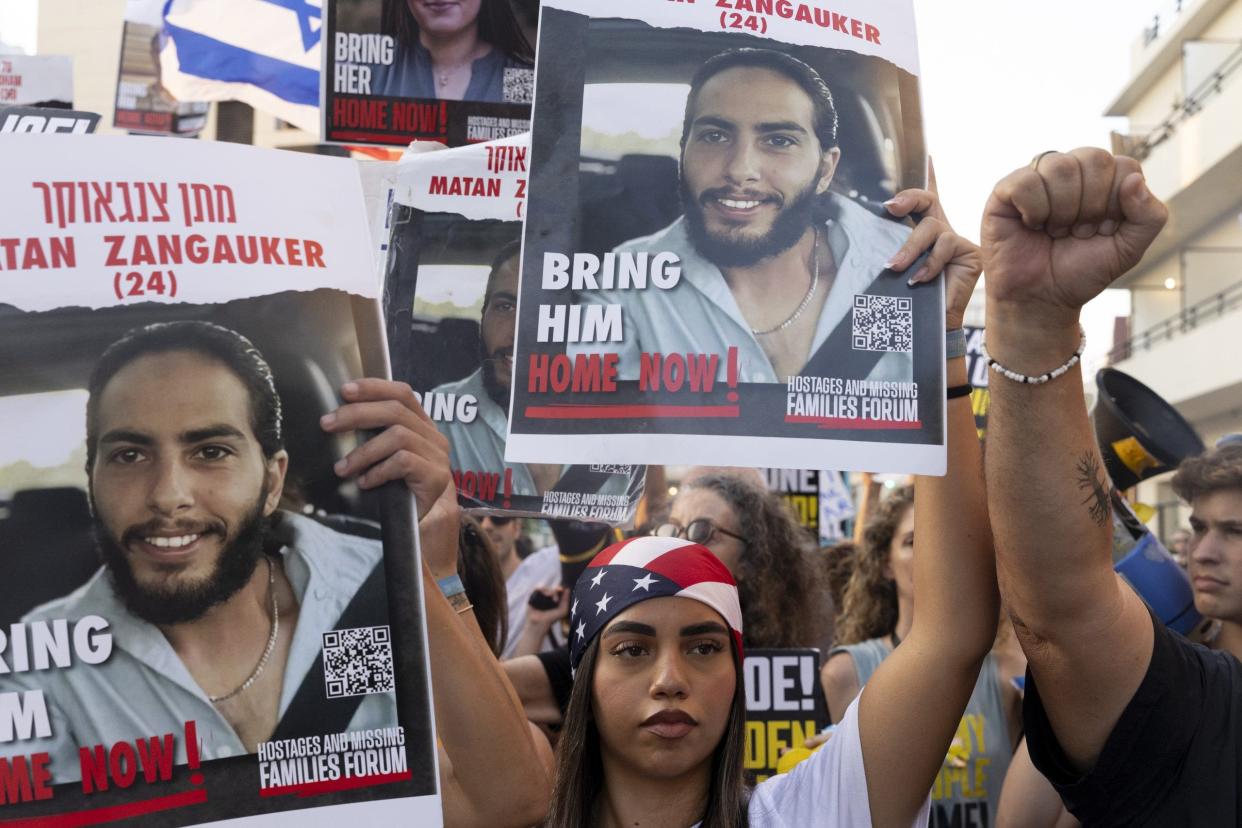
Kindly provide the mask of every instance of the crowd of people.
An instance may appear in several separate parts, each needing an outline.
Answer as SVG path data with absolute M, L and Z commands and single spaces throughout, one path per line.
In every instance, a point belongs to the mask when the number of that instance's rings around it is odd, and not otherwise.
M 451 470 L 452 446 L 405 384 L 371 378 L 349 382 L 320 426 L 332 436 L 364 431 L 369 438 L 337 463 L 334 472 L 365 490 L 401 480 L 416 500 L 442 807 L 450 826 L 890 826 L 1237 825 L 1242 819 L 1242 662 L 1242 441 L 1230 440 L 1183 462 L 1171 482 L 1192 512 L 1182 550 L 1199 612 L 1215 621 L 1205 642 L 1193 643 L 1168 628 L 1113 566 L 1114 511 L 1125 504 L 1109 480 L 1087 413 L 1080 368 L 1082 307 L 1138 262 L 1168 217 L 1133 160 L 1091 148 L 1042 154 L 998 183 L 984 212 L 980 247 L 953 232 L 932 188 L 901 191 L 884 206 L 893 217 L 918 219 L 891 259 L 894 269 L 932 254 L 914 281 L 945 275 L 947 471 L 892 490 L 861 522 L 858 540 L 823 550 L 754 469 L 694 468 L 682 475 L 675 498 L 633 530 L 555 520 L 552 543 L 534 550 L 517 516 L 463 512 Z M 322 601 L 364 605 L 380 548 L 279 508 L 289 461 L 279 428 L 280 402 L 266 363 L 244 336 L 206 323 L 152 325 L 107 349 L 92 380 L 87 414 L 90 493 L 109 573 L 42 613 L 104 605 L 160 646 L 114 659 L 94 685 L 62 688 L 61 699 L 132 688 L 132 716 L 160 714 L 160 686 L 136 679 L 159 664 L 173 665 L 161 682 L 193 688 L 236 752 L 252 752 L 281 722 L 281 683 L 312 672 L 293 632 L 313 622 Z M 833 726 L 808 741 L 809 759 L 754 785 L 747 781 L 744 653 L 750 648 L 816 648 L 824 657 L 820 683 Z M 962 324 L 977 281 L 985 269 L 991 402 L 985 453 L 971 408 Z M 216 565 L 230 577 L 210 593 L 181 583 L 163 563 L 199 542 L 225 547 Z M 60 753 L 99 726 L 83 707 L 55 709 Z M 178 515 L 197 498 L 210 500 L 228 522 L 170 526 L 144 514 Z M 337 544 L 367 565 L 348 583 L 317 550 Z M 386 720 L 391 702 L 379 696 L 346 711 L 354 725 Z M 220 634 L 222 618 L 247 613 L 253 640 Z M 238 682 L 203 669 L 201 659 L 224 654 Z M 263 553 L 268 536 L 299 552 L 281 558 Z M 246 655 L 267 640 L 267 651 L 248 679 Z
M 1013 825 L 1237 825 L 1242 608 L 1242 446 L 1227 444 L 1186 461 L 1172 480 L 1192 511 L 1185 552 L 1199 611 L 1219 622 L 1205 646 L 1168 631 L 1112 567 L 1112 492 L 1090 427 L 1078 368 L 1058 368 L 1078 351 L 1080 308 L 1136 262 L 1166 219 L 1134 162 L 1097 150 L 1045 154 L 999 183 L 986 209 L 981 250 L 952 233 L 931 191 L 901 192 L 889 209 L 923 213 L 940 231 L 908 242 L 949 249 L 947 327 L 953 336 L 982 267 L 988 267 L 989 355 L 997 366 L 985 459 L 967 397 L 952 391 L 967 384 L 965 359 L 949 350 L 948 473 L 897 488 L 868 516 L 860 543 L 820 551 L 784 502 L 750 469 L 691 469 L 669 509 L 619 541 L 604 527 L 594 548 L 545 548 L 522 560 L 516 550 L 522 522 L 490 515 L 479 524 L 458 512 L 447 465 L 447 447 L 404 391 L 394 391 L 424 435 L 408 445 L 419 466 L 402 475 L 419 496 L 436 703 L 449 824 L 530 825 Z M 834 727 L 795 769 L 748 788 L 743 771 L 745 717 L 741 659 L 747 647 L 817 647 L 826 656 L 821 681 Z M 469 582 L 455 613 L 436 596 L 456 572 Z

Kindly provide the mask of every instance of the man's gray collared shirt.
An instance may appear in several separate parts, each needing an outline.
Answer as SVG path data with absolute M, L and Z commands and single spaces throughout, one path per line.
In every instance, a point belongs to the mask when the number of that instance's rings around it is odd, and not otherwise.
M 568 345 L 568 354 L 617 353 L 620 357 L 618 379 L 638 380 L 641 353 L 726 354 L 731 346 L 739 347 L 741 383 L 773 383 L 781 381 L 743 315 L 719 267 L 700 254 L 689 237 L 683 216 L 661 231 L 620 245 L 615 252 L 668 252 L 679 256 L 682 275 L 679 283 L 668 291 L 650 286 L 642 290 L 591 290 L 578 293 L 580 304 L 622 305 L 624 320 L 624 341 Z M 853 308 L 853 296 L 864 293 L 911 233 L 907 226 L 875 216 L 849 199 L 830 194 L 839 216 L 825 224 L 825 237 L 838 267 L 814 333 L 810 354 L 814 354 Z M 911 381 L 913 368 L 910 353 L 885 353 L 867 378 L 871 380 Z M 727 362 L 719 360 L 718 380 L 726 378 Z
M 195 721 L 204 761 L 248 753 L 228 721 L 216 710 L 157 626 L 131 615 L 115 593 L 102 568 L 85 585 L 67 596 L 37 608 L 23 618 L 23 623 L 66 618 L 71 629 L 75 621 L 91 614 L 106 619 L 113 642 L 111 655 L 103 664 L 93 665 L 76 661 L 69 667 L 0 675 L 0 692 L 43 689 L 52 732 L 49 738 L 14 741 L 0 746 L 0 756 L 50 752 L 54 783 L 80 779 L 78 749 L 183 731 L 185 721 Z M 279 709 L 282 718 L 322 648 L 322 633 L 332 630 L 355 593 L 382 557 L 378 541 L 339 533 L 305 517 L 285 512 L 283 518 L 293 531 L 293 542 L 282 549 L 283 565 L 299 604 L 297 624 L 286 664 Z M 349 731 L 397 725 L 394 692 L 366 695 L 350 722 Z M 176 763 L 186 763 L 183 739 L 177 739 Z

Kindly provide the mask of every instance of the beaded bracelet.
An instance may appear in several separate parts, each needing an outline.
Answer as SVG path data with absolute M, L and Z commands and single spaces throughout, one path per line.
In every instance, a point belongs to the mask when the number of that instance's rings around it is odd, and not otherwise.
M 1010 380 L 1018 383 L 1036 385 L 1044 384 L 1065 374 L 1079 363 L 1086 346 L 1086 333 L 1080 329 L 1081 333 L 1080 342 L 1078 348 L 1068 361 L 1056 369 L 1037 376 L 1029 376 L 1005 367 L 991 357 L 987 350 L 985 341 L 981 347 L 983 355 L 987 360 L 989 368 Z

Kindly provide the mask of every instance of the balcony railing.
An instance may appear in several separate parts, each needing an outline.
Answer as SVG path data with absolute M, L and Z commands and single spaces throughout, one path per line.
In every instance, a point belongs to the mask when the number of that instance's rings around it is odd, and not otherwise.
M 1221 63 L 1198 84 L 1186 94 L 1184 100 L 1174 104 L 1173 111 L 1165 120 L 1146 133 L 1128 135 L 1114 134 L 1114 149 L 1142 161 L 1147 158 L 1153 149 L 1171 138 L 1182 124 L 1200 112 L 1211 99 L 1221 93 L 1225 82 L 1235 75 L 1242 66 L 1242 43 L 1239 43 Z
M 1181 14 L 1186 3 L 1182 0 L 1173 0 L 1153 15 L 1152 22 L 1143 29 L 1143 36 L 1144 46 L 1148 46 L 1160 38 L 1162 32 L 1171 26 L 1171 21 Z
M 1109 354 L 1109 364 L 1115 364 L 1131 357 L 1136 350 L 1150 350 L 1153 346 L 1195 329 L 1199 325 L 1223 316 L 1242 306 L 1242 282 L 1239 282 L 1186 308 L 1180 313 L 1132 336 L 1127 340 L 1116 345 Z

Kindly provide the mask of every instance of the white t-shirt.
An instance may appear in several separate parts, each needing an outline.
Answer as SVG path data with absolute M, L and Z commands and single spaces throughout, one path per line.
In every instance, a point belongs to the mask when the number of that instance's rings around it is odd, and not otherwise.
M 558 547 L 554 545 L 536 551 L 523 560 L 506 581 L 509 624 L 508 635 L 501 657 L 507 659 L 512 657 L 526 625 L 528 599 L 537 587 L 553 588 L 561 581 L 561 570 Z M 551 649 L 546 641 L 542 649 Z
M 774 776 L 759 784 L 752 793 L 748 808 L 749 828 L 801 828 L 806 825 L 821 828 L 857 828 L 872 825 L 858 722 L 858 698 L 849 707 L 830 740 L 810 757 L 786 773 Z M 929 822 L 930 798 L 924 802 L 911 828 L 925 828 Z

